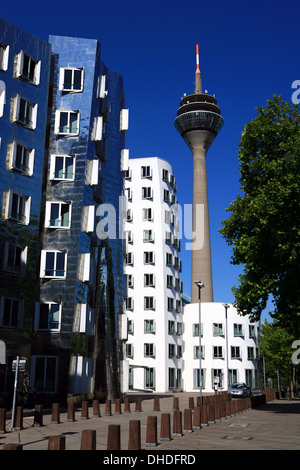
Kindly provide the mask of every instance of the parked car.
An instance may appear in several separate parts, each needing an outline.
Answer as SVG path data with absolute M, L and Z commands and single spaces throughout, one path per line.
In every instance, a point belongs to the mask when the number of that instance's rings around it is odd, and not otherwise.
M 234 383 L 230 386 L 229 391 L 229 395 L 230 393 L 232 397 L 246 397 L 248 396 L 246 384 L 244 383 Z
M 252 391 L 252 395 L 258 395 L 262 392 L 258 389 L 253 388 Z

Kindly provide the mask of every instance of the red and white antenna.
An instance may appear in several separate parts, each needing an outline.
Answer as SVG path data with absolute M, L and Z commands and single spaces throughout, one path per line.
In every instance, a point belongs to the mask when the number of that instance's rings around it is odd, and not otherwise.
M 199 64 L 199 44 L 196 44 L 196 65 L 197 65 L 196 69 L 196 73 L 200 73 Z

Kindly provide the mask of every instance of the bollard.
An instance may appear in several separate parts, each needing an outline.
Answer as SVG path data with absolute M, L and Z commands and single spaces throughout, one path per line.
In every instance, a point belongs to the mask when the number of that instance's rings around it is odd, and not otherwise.
M 189 433 L 193 432 L 192 427 L 192 412 L 191 408 L 184 410 L 184 423 L 183 432 L 188 433 Z
M 88 401 L 82 401 L 81 418 L 82 419 L 88 419 L 89 417 Z
M 60 404 L 58 403 L 53 403 L 52 406 L 52 414 L 51 423 L 59 424 L 60 422 Z
M 121 450 L 120 428 L 120 425 L 109 425 L 108 427 L 107 446 L 107 450 Z
M 207 405 L 202 405 L 200 415 L 201 413 L 201 426 L 208 426 L 208 422 L 207 409 Z
M 96 450 L 96 431 L 94 430 L 83 430 L 81 434 L 81 450 Z
M 58 435 L 60 436 L 49 436 L 48 443 L 48 450 L 65 450 L 65 436 Z
M 115 414 L 121 414 L 121 399 L 119 398 L 118 397 L 115 401 Z
M 145 446 L 150 446 L 154 447 L 157 446 L 157 417 L 155 416 L 148 416 L 147 421 L 146 440 Z
M 160 402 L 159 397 L 154 397 L 154 400 L 153 411 L 160 411 Z
M 129 423 L 129 431 L 128 446 L 128 450 L 141 450 L 141 434 L 140 421 L 138 420 L 130 420 Z
M 214 406 L 215 405 L 212 404 L 208 405 L 208 424 L 213 424 L 215 423 L 215 419 Z
M 231 417 L 231 402 L 227 400 L 225 403 L 225 412 L 226 418 L 227 418 Z
M 221 420 L 225 420 L 226 418 L 226 403 L 225 401 L 221 401 L 220 404 L 220 412 Z
M 215 414 L 215 420 L 216 422 L 221 421 L 220 406 L 219 402 L 214 404 Z
M 68 402 L 67 415 L 67 421 L 75 421 L 75 410 L 74 403 L 72 402 Z
M 5 433 L 6 431 L 6 408 L 0 408 L 0 433 Z
M 130 413 L 130 400 L 129 398 L 125 398 L 124 401 L 124 412 L 126 412 Z
M 202 397 L 202 401 L 200 397 L 197 397 L 196 400 L 196 405 L 197 407 L 201 407 L 202 406 L 204 402 L 204 401 Z
M 137 397 L 136 400 L 135 412 L 136 411 L 141 412 L 142 410 L 142 401 L 141 397 Z
M 175 436 L 182 436 L 182 415 L 181 411 L 177 410 L 174 410 L 173 417 L 173 431 L 172 435 Z
M 189 397 L 189 409 L 192 409 L 193 411 L 194 407 L 194 399 L 193 397 Z
M 4 444 L 2 448 L 2 450 L 23 450 L 23 445 L 19 444 Z
M 193 423 L 193 429 L 201 429 L 201 407 L 198 406 L 194 408 Z
M 98 399 L 94 399 L 92 403 L 93 405 L 93 417 L 98 417 L 102 416 L 100 414 L 99 401 Z
M 109 399 L 106 400 L 105 409 L 105 416 L 111 416 L 111 400 Z
M 170 418 L 170 414 L 167 413 L 163 413 L 161 416 L 161 421 L 160 436 L 160 440 L 163 441 L 170 441 L 171 439 L 171 429 Z
M 18 406 L 16 410 L 16 413 L 14 427 L 15 430 L 19 430 L 23 429 L 23 408 L 22 406 Z
M 178 397 L 174 397 L 173 400 L 173 409 L 175 410 L 179 410 L 179 399 Z
M 34 417 L 34 421 L 33 426 L 43 426 L 43 406 L 41 405 L 35 405 Z

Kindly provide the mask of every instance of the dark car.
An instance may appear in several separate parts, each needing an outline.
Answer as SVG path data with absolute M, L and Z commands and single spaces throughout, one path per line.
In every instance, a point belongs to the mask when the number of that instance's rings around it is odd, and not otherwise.
M 229 388 L 229 395 L 230 393 L 232 397 L 246 397 L 248 396 L 246 384 L 244 383 L 233 383 Z

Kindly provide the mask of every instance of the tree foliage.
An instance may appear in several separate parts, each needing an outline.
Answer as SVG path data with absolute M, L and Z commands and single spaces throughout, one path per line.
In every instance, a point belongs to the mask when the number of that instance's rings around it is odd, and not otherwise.
M 266 307 L 269 296 L 273 296 L 274 310 L 271 315 L 285 326 L 300 329 L 300 278 L 299 274 L 300 256 L 300 213 L 299 209 L 300 193 L 300 117 L 297 106 L 284 102 L 280 96 L 274 95 L 273 100 L 268 100 L 266 108 L 256 108 L 257 116 L 244 127 L 239 145 L 240 191 L 237 197 L 226 210 L 231 215 L 223 223 L 220 232 L 232 249 L 231 263 L 243 266 L 243 272 L 239 277 L 239 285 L 232 288 L 235 298 L 235 305 L 241 314 L 248 315 L 254 320 L 259 320 L 262 312 Z

